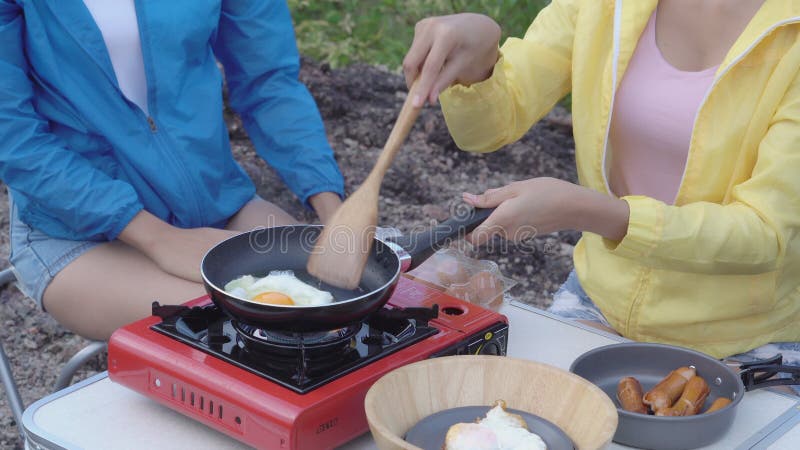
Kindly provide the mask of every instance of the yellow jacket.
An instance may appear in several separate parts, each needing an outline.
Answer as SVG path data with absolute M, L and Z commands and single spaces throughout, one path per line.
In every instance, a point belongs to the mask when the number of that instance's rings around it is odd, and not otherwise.
M 720 357 L 745 351 L 768 342 L 800 340 L 800 75 L 800 0 L 767 0 L 725 57 L 696 116 L 687 164 L 674 206 L 643 196 L 624 196 L 630 207 L 630 221 L 626 236 L 617 244 L 587 231 L 576 247 L 573 261 L 582 286 L 618 332 L 634 340 L 661 342 L 690 347 Z M 608 194 L 606 153 L 613 96 L 657 0 L 554 0 L 535 20 L 523 39 L 509 38 L 501 48 L 501 56 L 490 79 L 468 87 L 455 85 L 442 94 L 441 102 L 449 128 L 460 148 L 470 151 L 491 151 L 518 139 L 560 99 L 571 90 L 577 166 L 580 184 Z

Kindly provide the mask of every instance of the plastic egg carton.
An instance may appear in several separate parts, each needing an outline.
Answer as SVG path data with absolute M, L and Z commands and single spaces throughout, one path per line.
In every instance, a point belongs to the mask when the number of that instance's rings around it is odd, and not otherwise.
M 420 280 L 441 290 L 449 295 L 492 310 L 496 310 L 502 305 L 507 291 L 517 284 L 514 280 L 503 275 L 495 262 L 487 260 L 478 260 L 467 256 L 456 248 L 441 249 L 407 275 Z

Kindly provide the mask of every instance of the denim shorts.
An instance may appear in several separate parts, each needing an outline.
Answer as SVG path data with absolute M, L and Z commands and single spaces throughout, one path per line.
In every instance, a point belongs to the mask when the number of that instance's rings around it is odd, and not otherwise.
M 593 302 L 582 288 L 576 274 L 573 269 L 565 282 L 554 295 L 553 302 L 548 311 L 560 317 L 576 320 L 585 320 L 599 323 L 613 329 L 600 310 Z M 764 345 L 744 353 L 730 356 L 725 359 L 731 362 L 744 363 L 771 358 L 778 354 L 783 355 L 783 364 L 790 365 L 800 365 L 800 342 L 778 342 Z M 794 391 L 800 394 L 800 386 L 791 386 Z
M 29 226 L 19 219 L 18 212 L 15 204 L 9 194 L 9 208 L 10 254 L 9 261 L 16 278 L 16 283 L 21 292 L 35 301 L 40 308 L 44 309 L 42 302 L 43 293 L 57 273 L 81 255 L 102 242 L 90 241 L 76 241 L 53 238 L 46 234 Z
M 23 294 L 34 300 L 40 308 L 44 309 L 42 298 L 45 290 L 58 272 L 90 249 L 105 242 L 97 241 L 78 241 L 54 238 L 28 225 L 20 220 L 16 206 L 9 192 L 9 208 L 10 254 L 9 261 L 16 278 L 17 286 Z M 229 218 L 209 226 L 217 228 L 226 228 Z M 251 200 L 260 198 L 256 193 Z

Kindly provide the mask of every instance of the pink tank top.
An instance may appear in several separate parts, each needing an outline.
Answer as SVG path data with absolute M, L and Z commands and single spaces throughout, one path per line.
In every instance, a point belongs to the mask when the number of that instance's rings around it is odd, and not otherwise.
M 613 193 L 619 196 L 632 195 L 645 195 L 673 205 L 682 179 L 689 149 L 696 112 L 712 83 L 717 67 L 697 72 L 679 71 L 664 59 L 656 43 L 656 15 L 655 11 L 639 41 L 615 96 L 609 140 L 609 184 Z

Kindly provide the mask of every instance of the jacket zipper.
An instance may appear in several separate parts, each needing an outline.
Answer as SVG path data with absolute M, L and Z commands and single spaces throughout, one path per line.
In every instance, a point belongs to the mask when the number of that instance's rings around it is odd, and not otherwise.
M 611 193 L 607 172 L 606 162 L 611 123 L 616 92 L 617 91 L 618 65 L 620 45 L 622 0 L 616 0 L 614 16 L 613 43 L 612 86 L 611 104 L 609 108 L 609 113 L 606 128 L 605 138 L 602 155 L 602 175 L 605 186 L 609 194 Z M 800 22 L 800 16 L 787 19 L 776 23 L 762 33 L 742 52 L 727 65 L 714 78 L 711 85 L 705 94 L 697 110 L 693 121 L 692 134 L 690 140 L 691 143 L 694 138 L 694 132 L 701 110 L 705 105 L 712 91 L 722 77 L 751 52 L 753 48 L 757 45 L 768 35 L 776 29 L 791 23 Z M 682 176 L 680 181 L 678 193 L 679 193 L 688 167 L 688 159 Z
M 643 268 L 637 284 L 636 289 L 634 292 L 634 298 L 629 309 L 625 324 L 625 329 L 623 335 L 627 337 L 631 337 L 631 322 L 633 315 L 633 313 L 644 294 L 643 294 L 648 288 L 651 269 L 649 268 Z
M 617 88 L 619 64 L 619 58 L 621 34 L 622 10 L 622 0 L 616 0 L 615 4 L 613 34 L 612 63 L 612 85 L 611 102 L 609 106 L 601 163 L 601 168 L 602 176 L 606 190 L 609 195 L 614 195 L 611 190 L 606 167 L 607 158 L 608 144 Z M 630 336 L 630 324 L 633 312 L 642 296 L 642 291 L 649 271 L 645 268 L 640 277 L 630 305 L 624 327 L 623 336 Z
M 127 99 L 119 86 L 113 71 L 113 67 L 110 67 L 111 72 L 107 71 L 108 67 L 99 61 L 97 57 L 85 47 L 82 41 L 75 36 L 69 27 L 60 22 L 62 26 L 79 48 L 99 67 L 114 89 L 134 112 L 145 118 L 147 125 L 155 136 L 159 136 L 158 127 L 152 115 L 146 114 L 139 106 L 134 104 Z M 152 100 L 154 96 L 152 87 L 151 78 L 148 74 L 148 67 L 144 53 L 143 24 L 141 18 L 141 7 L 140 0 L 134 0 L 137 23 L 139 30 L 143 61 L 148 92 L 148 108 L 150 112 L 154 111 Z M 191 181 L 186 174 L 187 171 L 185 166 L 168 148 L 159 138 L 159 146 L 163 153 L 169 154 L 169 156 L 181 172 L 185 187 L 191 186 Z M 203 211 L 196 199 L 193 200 L 196 217 L 200 218 L 201 223 L 204 218 Z M 189 197 L 193 197 L 189 191 Z
M 617 90 L 618 67 L 621 35 L 622 5 L 622 0 L 616 0 L 614 15 L 612 62 L 612 90 L 605 135 L 602 155 L 601 168 L 602 176 L 607 193 L 611 195 L 612 193 L 608 179 L 606 164 L 608 144 L 613 113 L 613 109 L 615 102 L 615 97 Z
M 159 128 L 153 116 L 147 115 L 146 121 L 161 153 L 168 157 L 176 167 L 183 182 L 183 187 L 186 188 L 192 185 L 191 180 L 187 175 L 188 170 L 184 164 L 176 154 L 172 151 L 163 138 L 163 134 L 159 132 Z M 188 197 L 192 199 L 192 205 L 196 211 L 197 222 L 189 225 L 193 227 L 204 221 L 204 216 L 197 200 L 192 194 L 191 190 L 188 190 Z
M 778 28 L 791 23 L 800 22 L 800 16 L 798 16 L 775 23 L 756 38 L 750 45 L 719 72 L 714 78 L 711 85 L 707 90 L 697 110 L 693 121 L 693 125 L 690 140 L 690 148 L 695 136 L 695 129 L 702 109 L 705 105 L 711 93 L 718 83 L 721 78 L 726 74 L 747 55 L 768 35 Z M 688 155 L 687 160 L 679 183 L 679 187 L 673 203 L 678 199 L 689 165 Z
M 188 171 L 178 155 L 168 146 L 162 137 L 154 117 L 157 109 L 154 101 L 156 88 L 151 76 L 149 60 L 150 48 L 145 55 L 146 41 L 145 36 L 146 32 L 143 20 L 144 10 L 140 0 L 134 0 L 134 6 L 136 13 L 137 24 L 139 31 L 140 45 L 142 49 L 142 58 L 147 86 L 147 94 L 148 114 L 146 114 L 146 120 L 151 132 L 154 136 L 162 153 L 168 155 L 179 172 L 182 180 L 182 190 L 185 196 L 192 199 L 191 201 L 197 221 L 197 223 L 203 223 L 205 218 L 203 214 L 203 210 L 200 206 L 190 187 L 193 185 L 191 177 L 188 176 Z M 136 105 L 136 109 L 144 115 L 144 111 Z M 197 225 L 193 223 L 192 226 Z
M 622 10 L 622 0 L 616 0 L 615 5 L 613 35 L 612 90 L 611 101 L 606 128 L 605 139 L 603 148 L 601 170 L 604 183 L 608 193 L 612 195 L 607 174 L 606 161 L 612 116 L 617 86 L 619 53 L 620 49 Z M 714 88 L 722 77 L 726 74 L 747 55 L 768 35 L 776 29 L 788 24 L 800 22 L 800 15 L 777 22 L 763 32 L 743 51 L 719 72 L 715 76 L 710 87 L 706 92 L 695 114 L 690 142 L 693 142 L 697 121 L 701 112 Z M 645 269 L 635 291 L 634 297 L 628 312 L 628 316 L 625 325 L 625 336 L 630 335 L 630 324 L 633 312 L 640 302 L 647 285 L 650 269 Z M 680 193 L 688 166 L 688 157 L 676 196 Z

